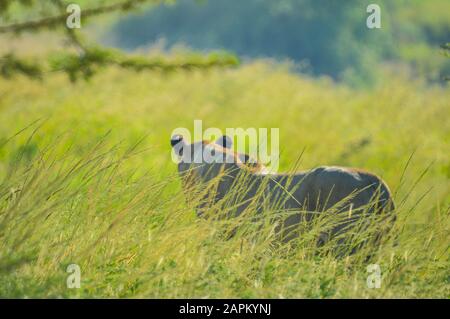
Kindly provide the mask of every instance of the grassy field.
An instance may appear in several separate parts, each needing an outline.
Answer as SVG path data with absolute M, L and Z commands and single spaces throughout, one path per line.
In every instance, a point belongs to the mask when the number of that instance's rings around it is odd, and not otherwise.
M 449 259 L 450 229 L 450 147 L 450 92 L 447 87 L 427 86 L 398 72 L 387 73 L 382 85 L 366 90 L 356 90 L 336 84 L 327 79 L 313 79 L 290 73 L 286 65 L 275 65 L 267 61 L 257 61 L 232 70 L 167 74 L 130 72 L 109 69 L 89 81 L 72 84 L 61 74 L 51 75 L 41 82 L 20 78 L 0 81 L 0 297 L 120 297 L 325 298 L 450 297 L 450 266 Z M 281 160 L 280 171 L 289 170 L 303 151 L 299 168 L 306 169 L 321 165 L 338 165 L 364 168 L 381 176 L 395 193 L 398 221 L 393 231 L 398 235 L 398 246 L 387 244 L 377 251 L 370 263 L 379 263 L 382 273 L 381 289 L 369 289 L 366 284 L 368 262 L 359 255 L 338 259 L 326 254 L 321 256 L 311 253 L 311 242 L 300 239 L 296 248 L 272 245 L 269 241 L 253 241 L 243 234 L 224 241 L 221 230 L 224 224 L 196 218 L 193 208 L 187 206 L 176 173 L 176 165 L 171 161 L 169 138 L 175 127 L 193 128 L 193 119 L 202 119 L 204 127 L 280 127 Z M 78 264 L 81 270 L 81 288 L 67 289 L 68 264 Z

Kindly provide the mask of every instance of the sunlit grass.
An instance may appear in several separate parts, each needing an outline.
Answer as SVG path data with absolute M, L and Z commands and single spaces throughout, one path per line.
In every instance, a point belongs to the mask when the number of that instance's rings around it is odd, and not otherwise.
M 69 83 L 63 75 L 55 74 L 38 83 L 19 77 L 10 81 L 0 80 L 0 280 L 0 296 L 5 297 L 304 297 L 310 298 L 367 297 L 449 297 L 449 190 L 450 166 L 448 152 L 450 133 L 448 88 L 425 85 L 397 74 L 389 74 L 381 86 L 365 91 L 356 91 L 324 79 L 315 80 L 292 74 L 284 67 L 259 61 L 234 70 L 167 74 L 127 72 L 109 69 L 87 82 Z M 178 127 L 193 128 L 193 119 L 202 119 L 204 127 L 280 127 L 281 170 L 286 171 L 293 167 L 301 152 L 300 169 L 306 169 L 321 165 L 336 165 L 360 167 L 381 175 L 396 196 L 398 220 L 392 232 L 379 249 L 365 249 L 347 258 L 334 258 L 331 245 L 317 249 L 315 236 L 322 226 L 319 221 L 301 235 L 295 244 L 276 244 L 275 225 L 263 219 L 262 226 L 256 222 L 250 208 L 241 218 L 213 220 L 196 217 L 192 203 L 187 203 L 171 158 L 169 141 L 172 130 Z M 383 276 L 381 289 L 368 289 L 366 284 L 368 262 L 380 264 Z M 66 267 L 73 262 L 81 267 L 81 289 L 68 289 Z M 220 212 L 223 207 L 211 207 L 211 213 Z

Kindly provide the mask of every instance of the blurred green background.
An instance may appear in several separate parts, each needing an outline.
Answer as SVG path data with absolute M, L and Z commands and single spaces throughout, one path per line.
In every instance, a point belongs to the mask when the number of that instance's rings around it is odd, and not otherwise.
M 295 62 L 299 70 L 315 75 L 326 75 L 355 85 L 372 84 L 379 78 L 379 63 L 396 63 L 409 65 L 415 76 L 424 77 L 431 81 L 439 82 L 444 74 L 450 73 L 450 62 L 438 53 L 439 46 L 449 40 L 450 32 L 450 2 L 443 0 L 422 0 L 377 1 L 357 0 L 343 1 L 285 0 L 275 1 L 267 0 L 229 1 L 215 0 L 203 1 L 181 0 L 175 4 L 162 6 L 119 19 L 107 33 L 111 38 L 110 43 L 129 50 L 150 45 L 162 40 L 162 46 L 168 48 L 181 44 L 199 50 L 225 49 L 247 58 L 268 57 L 280 60 L 288 59 Z M 382 29 L 370 29 L 366 27 L 366 20 L 369 15 L 365 8 L 372 3 L 377 3 L 381 8 Z

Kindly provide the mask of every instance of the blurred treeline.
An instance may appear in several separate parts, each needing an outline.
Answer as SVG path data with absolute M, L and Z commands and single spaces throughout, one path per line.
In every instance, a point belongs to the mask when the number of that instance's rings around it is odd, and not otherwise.
M 162 38 L 166 49 L 181 44 L 199 50 L 227 49 L 245 58 L 264 57 L 293 60 L 302 71 L 317 75 L 328 75 L 352 84 L 372 84 L 379 76 L 380 65 L 392 64 L 406 66 L 414 77 L 420 77 L 432 82 L 442 81 L 443 77 L 450 73 L 450 61 L 440 53 L 440 45 L 450 41 L 450 0 L 379 0 L 375 1 L 359 0 L 338 1 L 334 0 L 225 0 L 179 0 L 173 4 L 156 6 L 139 13 L 122 17 L 114 26 L 111 34 L 114 38 L 114 44 L 122 48 L 133 49 L 137 47 L 150 46 Z M 381 8 L 382 29 L 367 29 L 366 20 L 369 15 L 365 10 L 370 3 L 377 3 Z
M 55 0 L 44 2 L 36 0 L 0 0 L 0 48 L 0 77 L 11 79 L 20 74 L 35 79 L 43 79 L 46 75 L 57 72 L 65 72 L 71 81 L 75 82 L 81 79 L 88 80 L 101 69 L 110 66 L 114 66 L 139 72 L 145 70 L 168 72 L 184 70 L 191 71 L 195 69 L 202 70 L 214 68 L 232 67 L 239 64 L 239 59 L 233 54 L 226 52 L 210 52 L 206 54 L 200 54 L 191 52 L 175 55 L 168 55 L 163 52 L 152 56 L 125 54 L 120 50 L 105 47 L 98 44 L 100 37 L 98 33 L 103 30 L 109 30 L 109 25 L 122 16 L 133 10 L 137 10 L 164 2 L 164 0 L 98 0 L 94 1 L 80 0 L 76 3 L 71 4 L 66 0 Z M 36 56 L 38 46 L 45 47 L 46 56 Z M 67 23 L 77 15 L 77 27 L 71 28 Z M 88 23 L 100 16 L 104 17 L 93 26 Z M 29 36 L 43 32 L 45 36 L 33 38 Z M 27 33 L 25 43 L 17 40 Z M 59 44 L 54 43 L 59 37 Z M 78 12 L 74 12 L 73 4 Z M 30 59 L 30 53 L 35 56 Z M 109 16 L 106 20 L 104 15 Z

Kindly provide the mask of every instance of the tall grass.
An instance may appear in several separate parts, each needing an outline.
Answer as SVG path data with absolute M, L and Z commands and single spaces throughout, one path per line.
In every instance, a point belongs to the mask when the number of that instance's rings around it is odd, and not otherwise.
M 448 88 L 428 87 L 398 75 L 389 76 L 383 86 L 367 91 L 355 91 L 324 79 L 314 80 L 291 74 L 284 68 L 258 62 L 231 71 L 162 75 L 155 73 L 136 74 L 109 70 L 87 83 L 68 84 L 62 76 L 56 75 L 37 83 L 20 78 L 13 81 L 0 80 L 0 248 L 0 297 L 287 297 L 329 298 L 350 297 L 449 297 L 449 187 L 450 167 L 447 149 L 450 135 Z M 304 148 L 299 165 L 302 169 L 326 164 L 362 167 L 383 177 L 395 194 L 397 223 L 378 248 L 369 245 L 350 256 L 338 259 L 333 253 L 333 241 L 317 249 L 317 234 L 334 221 L 332 214 L 302 228 L 298 238 L 287 244 L 277 241 L 276 222 L 271 221 L 273 209 L 267 209 L 264 218 L 258 218 L 251 206 L 238 218 L 224 219 L 198 218 L 195 213 L 196 201 L 187 201 L 170 156 L 169 134 L 176 127 L 192 127 L 193 119 L 204 119 L 204 127 L 280 127 L 281 169 L 289 171 Z M 368 263 L 380 264 L 382 272 L 381 289 L 369 289 L 366 284 Z M 81 289 L 67 289 L 67 266 L 73 263 L 81 268 Z M 233 206 L 220 204 L 209 209 L 211 215 L 222 213 Z M 361 231 L 349 239 L 354 245 L 368 235 L 370 229 Z M 206 190 L 197 188 L 190 195 Z

